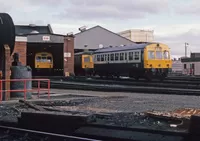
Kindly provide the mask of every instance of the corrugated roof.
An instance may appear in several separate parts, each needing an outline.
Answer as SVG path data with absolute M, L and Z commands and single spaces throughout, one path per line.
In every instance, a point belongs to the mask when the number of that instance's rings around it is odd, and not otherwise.
M 15 25 L 15 34 L 18 35 L 22 35 L 33 34 L 38 33 L 49 34 L 53 34 L 53 31 L 49 23 L 47 26 L 30 25 Z M 33 33 L 34 32 L 36 33 Z
M 107 52 L 118 51 L 126 50 L 139 49 L 143 49 L 144 48 L 149 44 L 151 43 L 146 43 L 144 44 L 136 44 L 125 46 L 110 47 L 108 47 L 96 50 L 95 53 L 100 53 Z

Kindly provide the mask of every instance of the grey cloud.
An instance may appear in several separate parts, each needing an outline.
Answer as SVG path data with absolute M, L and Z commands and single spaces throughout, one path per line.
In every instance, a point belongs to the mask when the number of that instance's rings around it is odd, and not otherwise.
M 171 36 L 169 35 L 165 37 L 161 37 L 157 36 L 155 37 L 156 41 L 158 41 L 166 43 L 170 47 L 173 54 L 178 55 L 184 55 L 185 48 L 184 47 L 185 42 L 189 43 L 188 54 L 190 51 L 195 52 L 199 52 L 200 48 L 199 50 L 200 44 L 199 39 L 200 35 L 200 31 L 199 31 L 196 29 L 190 29 L 190 30 L 182 34 L 175 36 L 171 35 Z
M 174 8 L 176 13 L 183 14 L 181 15 L 185 14 L 183 15 L 188 14 L 186 15 L 190 14 L 195 15 L 199 15 L 200 13 L 200 9 L 199 4 L 200 6 L 200 1 L 198 0 L 191 0 L 187 3 L 186 3 L 179 5 L 175 6 L 175 8 Z
M 163 1 L 157 0 L 151 0 L 145 1 L 147 0 L 142 0 L 135 2 L 135 0 L 130 0 L 126 2 L 122 0 L 72 0 L 68 0 L 68 4 L 69 4 L 59 15 L 59 17 L 63 18 L 64 17 L 68 18 L 81 19 L 93 20 L 112 19 L 126 19 L 143 18 L 148 14 L 156 14 L 162 12 L 163 12 L 168 9 L 168 1 L 166 0 L 161 0 Z

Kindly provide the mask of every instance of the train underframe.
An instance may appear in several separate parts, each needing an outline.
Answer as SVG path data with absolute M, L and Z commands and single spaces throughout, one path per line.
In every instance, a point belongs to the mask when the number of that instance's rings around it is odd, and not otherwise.
M 112 71 L 110 70 L 94 70 L 94 75 L 99 75 L 101 77 L 113 78 L 115 77 L 120 78 L 118 77 L 123 76 L 133 78 L 137 80 L 141 79 L 139 78 L 144 78 L 149 81 L 151 81 L 153 79 L 157 79 L 162 81 L 163 80 L 167 77 L 169 71 L 170 70 L 166 68 L 162 69 L 153 69 L 137 68 L 131 68 L 133 69 L 128 69 L 124 71 L 120 71 L 116 69 L 112 69 Z

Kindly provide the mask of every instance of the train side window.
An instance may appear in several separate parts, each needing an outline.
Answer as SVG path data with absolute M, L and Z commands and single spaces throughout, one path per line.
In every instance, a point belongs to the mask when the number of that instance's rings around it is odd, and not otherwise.
M 97 55 L 97 61 L 100 61 L 100 55 Z
M 153 51 L 148 51 L 148 59 L 155 59 L 155 52 Z
M 139 52 L 135 52 L 135 60 L 139 60 Z
M 184 69 L 188 68 L 187 67 L 186 63 L 185 65 L 184 63 Z
M 115 61 L 118 61 L 119 59 L 119 53 L 115 53 Z
M 101 55 L 101 61 L 104 61 L 104 55 Z
M 133 52 L 129 52 L 129 60 L 133 60 Z
M 127 60 L 127 53 L 125 53 L 125 60 Z
M 124 53 L 120 53 L 120 59 L 121 61 L 124 60 Z
M 111 61 L 114 61 L 114 54 L 111 54 Z

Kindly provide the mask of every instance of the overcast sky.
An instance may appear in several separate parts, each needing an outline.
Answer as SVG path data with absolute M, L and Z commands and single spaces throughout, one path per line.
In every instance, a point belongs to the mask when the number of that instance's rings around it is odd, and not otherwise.
M 191 52 L 200 52 L 200 21 L 199 17 L 200 13 L 200 0 L 138 0 L 140 1 L 132 0 L 0 0 L 0 12 L 8 12 L 12 17 L 15 24 L 31 24 L 45 25 L 51 23 L 54 33 L 65 34 L 69 32 L 78 32 L 78 28 L 84 25 L 89 28 L 98 25 L 102 26 L 114 32 L 117 32 L 128 29 L 147 29 L 154 30 L 155 40 L 165 43 L 169 45 L 174 55 L 184 55 L 184 43 L 189 42 L 188 54 Z

